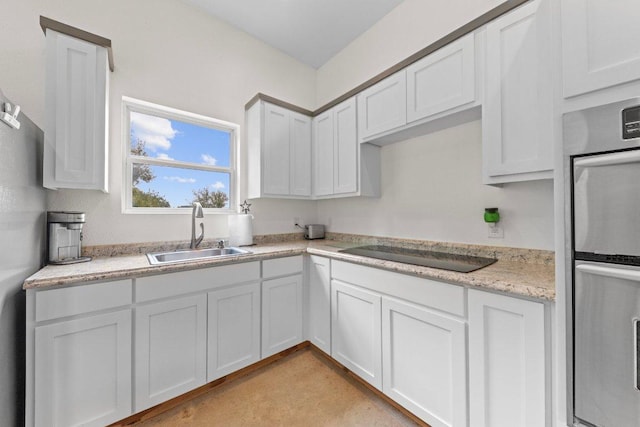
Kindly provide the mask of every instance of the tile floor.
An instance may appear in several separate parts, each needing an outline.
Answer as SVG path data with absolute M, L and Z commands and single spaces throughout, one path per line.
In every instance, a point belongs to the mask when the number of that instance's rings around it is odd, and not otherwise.
M 207 393 L 153 418 L 133 425 L 140 427 L 161 426 L 361 426 L 417 426 L 414 422 L 340 370 L 313 350 L 305 349 L 292 354 L 247 376 L 215 388 Z

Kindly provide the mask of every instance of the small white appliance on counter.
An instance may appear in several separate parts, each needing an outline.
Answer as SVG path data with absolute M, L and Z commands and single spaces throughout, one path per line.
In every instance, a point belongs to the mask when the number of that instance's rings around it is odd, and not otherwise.
M 91 257 L 81 257 L 82 228 L 85 222 L 85 214 L 81 212 L 49 211 L 47 215 L 48 249 L 48 264 L 69 264 L 90 261 Z

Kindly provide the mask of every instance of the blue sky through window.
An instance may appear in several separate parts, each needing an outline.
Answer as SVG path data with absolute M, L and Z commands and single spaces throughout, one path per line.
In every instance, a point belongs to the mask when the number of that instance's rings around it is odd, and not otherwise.
M 138 140 L 144 141 L 144 147 L 148 157 L 197 164 L 229 168 L 230 164 L 231 132 L 131 111 L 130 116 L 131 148 L 135 147 Z M 155 177 L 151 182 L 139 182 L 137 186 L 140 190 L 147 191 L 153 190 L 166 199 L 174 207 L 190 205 L 193 198 L 193 190 L 207 188 L 211 191 L 221 191 L 229 195 L 229 173 L 208 171 L 164 166 L 148 165 Z

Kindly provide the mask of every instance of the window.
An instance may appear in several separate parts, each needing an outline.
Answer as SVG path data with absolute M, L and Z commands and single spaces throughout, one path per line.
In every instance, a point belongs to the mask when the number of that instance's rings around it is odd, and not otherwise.
M 237 170 L 237 142 L 239 125 L 130 98 L 123 96 L 123 137 L 126 149 L 123 195 L 123 213 L 176 213 L 189 212 L 193 202 L 198 201 L 211 212 L 231 212 L 230 206 L 236 206 Z

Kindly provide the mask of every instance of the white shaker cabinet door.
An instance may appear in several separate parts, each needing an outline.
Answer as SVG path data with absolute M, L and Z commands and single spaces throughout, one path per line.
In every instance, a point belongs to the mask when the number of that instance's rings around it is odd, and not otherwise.
M 108 129 L 107 122 L 108 88 L 107 51 L 103 47 L 56 32 L 49 29 L 47 33 L 47 60 L 45 102 L 47 109 L 43 164 L 43 186 L 54 189 L 67 188 L 107 190 L 107 153 Z
M 384 393 L 419 417 L 433 427 L 463 427 L 467 425 L 466 330 L 465 322 L 437 314 L 422 307 L 397 300 L 384 297 L 382 301 L 383 386 Z
M 302 114 L 291 112 L 290 123 L 290 173 L 290 195 L 299 196 L 311 196 L 311 118 Z
M 553 106 L 549 55 L 550 47 L 550 18 L 548 1 L 535 0 L 489 23 L 486 32 L 486 56 L 485 91 L 482 116 L 484 179 L 485 184 L 519 181 L 552 177 L 553 161 Z
M 475 101 L 475 43 L 474 34 L 471 33 L 451 43 L 407 67 L 407 122 L 411 122 L 428 117 L 471 102 Z
M 637 21 L 640 16 L 640 3 L 636 0 L 561 0 L 563 72 L 564 97 L 569 97 L 635 80 L 640 79 L 640 26 Z
M 330 260 L 327 258 L 311 255 L 309 258 L 309 337 L 311 342 L 327 354 L 331 354 L 331 324 L 330 265 Z
M 35 426 L 103 426 L 123 418 L 131 414 L 131 310 L 124 310 L 115 312 L 42 326 L 35 328 Z
M 403 126 L 407 123 L 406 97 L 406 70 L 403 69 L 378 83 L 364 90 L 357 95 L 358 113 L 358 136 L 361 142 L 370 139 L 372 136 L 386 132 L 398 127 Z
M 333 194 L 334 182 L 334 174 L 333 170 L 334 166 L 334 119 L 333 110 L 329 110 L 314 118 L 314 137 L 313 141 L 314 151 L 314 196 L 324 196 Z
M 359 143 L 357 139 L 356 110 L 356 102 L 354 97 L 344 102 L 333 108 L 334 116 L 334 166 L 333 170 L 334 174 L 334 186 L 333 190 L 335 194 L 354 193 L 358 190 L 358 157 Z
M 332 280 L 331 285 L 332 300 L 331 305 L 332 317 L 331 321 L 332 335 L 332 357 L 378 389 L 382 391 L 382 358 L 381 335 L 381 296 L 358 287 L 346 284 L 337 280 Z
M 546 352 L 544 306 L 540 303 L 481 291 L 469 290 L 468 296 L 469 308 L 469 343 L 470 413 L 471 427 L 542 427 L 547 425 L 547 373 L 545 368 Z
M 263 168 L 263 189 L 265 194 L 272 195 L 289 195 L 290 191 L 290 161 L 291 157 L 290 148 L 290 111 L 278 106 L 265 103 L 263 112 L 264 116 L 264 132 L 262 144 Z
M 208 295 L 208 368 L 207 381 L 212 381 L 247 366 L 260 360 L 260 283 L 254 283 L 211 292 Z
M 262 287 L 262 359 L 294 346 L 303 341 L 302 307 L 303 297 L 302 275 L 296 275 L 264 281 Z
M 206 295 L 196 295 L 140 306 L 135 309 L 135 329 L 136 333 L 135 348 L 135 411 L 138 412 L 165 401 L 205 384 L 206 380 L 206 329 L 207 317 L 206 308 L 207 302 Z

